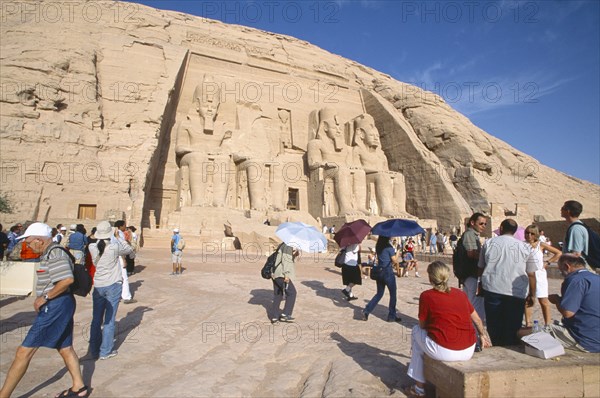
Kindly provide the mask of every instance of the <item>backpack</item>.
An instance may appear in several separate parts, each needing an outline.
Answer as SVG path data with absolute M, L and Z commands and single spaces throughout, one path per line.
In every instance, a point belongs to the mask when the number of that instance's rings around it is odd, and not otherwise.
M 452 257 L 453 265 L 453 270 L 454 274 L 458 279 L 461 285 L 469 277 L 476 277 L 478 269 L 478 259 L 473 259 L 468 257 L 467 251 L 463 243 L 463 236 L 457 241 L 457 245 Z M 481 243 L 477 242 L 478 249 L 480 249 L 480 244 Z
M 185 247 L 185 240 L 180 236 L 178 241 L 176 247 L 177 250 L 182 251 Z
M 584 223 L 580 221 L 578 224 L 582 225 L 586 229 L 588 233 L 588 249 L 589 253 L 582 253 L 582 255 L 586 261 L 588 265 L 595 269 L 600 268 L 600 235 L 596 231 L 592 230 L 589 226 Z M 574 224 L 576 223 L 572 223 L 569 227 L 566 234 L 566 240 L 565 244 L 568 248 L 570 231 Z
M 264 265 L 261 270 L 261 275 L 263 279 L 272 279 L 272 276 L 276 267 L 281 263 L 277 264 L 276 263 L 277 256 L 283 244 L 280 244 L 276 250 L 268 257 Z
M 88 295 L 92 288 L 93 280 L 90 274 L 86 268 L 84 264 L 76 264 L 74 256 L 70 253 L 67 249 L 57 245 L 55 248 L 50 249 L 50 251 L 57 248 L 63 251 L 68 255 L 72 268 L 74 280 L 70 287 L 70 293 L 84 297 Z

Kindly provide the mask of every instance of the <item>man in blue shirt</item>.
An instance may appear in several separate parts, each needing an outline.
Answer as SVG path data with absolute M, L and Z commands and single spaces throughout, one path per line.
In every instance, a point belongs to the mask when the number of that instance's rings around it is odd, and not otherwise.
M 574 200 L 570 200 L 565 202 L 561 208 L 561 216 L 569 225 L 562 249 L 563 253 L 572 253 L 578 256 L 588 253 L 588 240 L 589 238 L 587 230 L 579 220 L 579 217 L 583 210 L 582 204 Z
M 564 326 L 550 325 L 552 334 L 567 348 L 588 352 L 600 353 L 600 275 L 595 274 L 586 269 L 585 259 L 574 254 L 563 254 L 558 261 L 558 266 L 565 279 L 561 287 L 561 296 L 555 294 L 549 295 L 549 301 L 554 304 L 563 316 L 562 322 Z
M 74 231 L 70 236 L 68 244 L 68 248 L 73 256 L 74 256 L 77 264 L 83 264 L 85 261 L 85 250 L 87 246 L 87 238 L 85 234 L 86 232 L 85 228 L 83 224 L 77 224 Z

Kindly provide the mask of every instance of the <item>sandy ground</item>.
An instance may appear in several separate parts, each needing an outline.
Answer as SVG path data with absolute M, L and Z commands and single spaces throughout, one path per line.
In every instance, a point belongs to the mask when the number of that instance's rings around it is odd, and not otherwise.
M 82 360 L 81 365 L 85 382 L 93 387 L 92 396 L 101 397 L 237 397 L 404 396 L 399 387 L 410 382 L 406 372 L 410 356 L 410 330 L 417 322 L 418 298 L 421 292 L 429 288 L 426 278 L 398 278 L 398 309 L 404 321 L 400 324 L 385 322 L 389 295 L 385 295 L 367 322 L 361 320 L 360 312 L 375 293 L 375 283 L 368 278 L 354 290 L 359 300 L 346 303 L 341 292 L 341 275 L 333 265 L 333 256 L 317 258 L 305 253 L 297 263 L 296 285 L 298 296 L 294 313 L 296 323 L 271 325 L 267 313 L 272 301 L 271 282 L 261 279 L 259 272 L 265 258 L 239 255 L 205 256 L 198 251 L 186 250 L 184 260 L 185 272 L 180 276 L 170 276 L 170 254 L 164 249 L 144 248 L 138 256 L 136 274 L 130 278 L 131 289 L 138 303 L 119 306 L 116 341 L 119 356 L 103 361 Z M 59 355 L 55 351 L 41 348 L 37 353 L 13 396 L 51 397 L 70 386 L 70 378 Z M 3 383 L 17 347 L 22 341 L 35 316 L 32 298 L 3 297 L 0 301 L 1 336 L 0 355 L 0 379 Z M 92 298 L 77 297 L 74 346 L 80 357 L 86 354 L 92 312 Z M 558 292 L 560 280 L 550 280 L 550 292 Z M 426 262 L 421 262 L 421 275 L 425 275 Z M 539 304 L 534 313 L 541 320 Z

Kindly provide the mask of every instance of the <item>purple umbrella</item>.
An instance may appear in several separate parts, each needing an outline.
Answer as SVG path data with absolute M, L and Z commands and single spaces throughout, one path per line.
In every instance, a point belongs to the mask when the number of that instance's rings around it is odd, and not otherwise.
M 368 235 L 371 230 L 371 226 L 363 219 L 359 219 L 352 222 L 346 223 L 334 234 L 334 239 L 340 247 L 345 247 L 352 244 L 358 244 L 362 242 L 364 238 Z

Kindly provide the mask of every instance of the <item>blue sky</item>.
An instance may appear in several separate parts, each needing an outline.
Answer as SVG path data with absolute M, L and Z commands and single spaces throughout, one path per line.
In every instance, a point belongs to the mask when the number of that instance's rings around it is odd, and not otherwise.
M 440 95 L 453 107 L 471 119 L 475 125 L 537 159 L 542 163 L 570 175 L 600 184 L 600 1 L 403 1 L 282 1 L 151 1 L 137 1 L 156 8 L 172 10 L 297 37 L 329 51 L 386 73 L 400 81 L 411 83 Z

